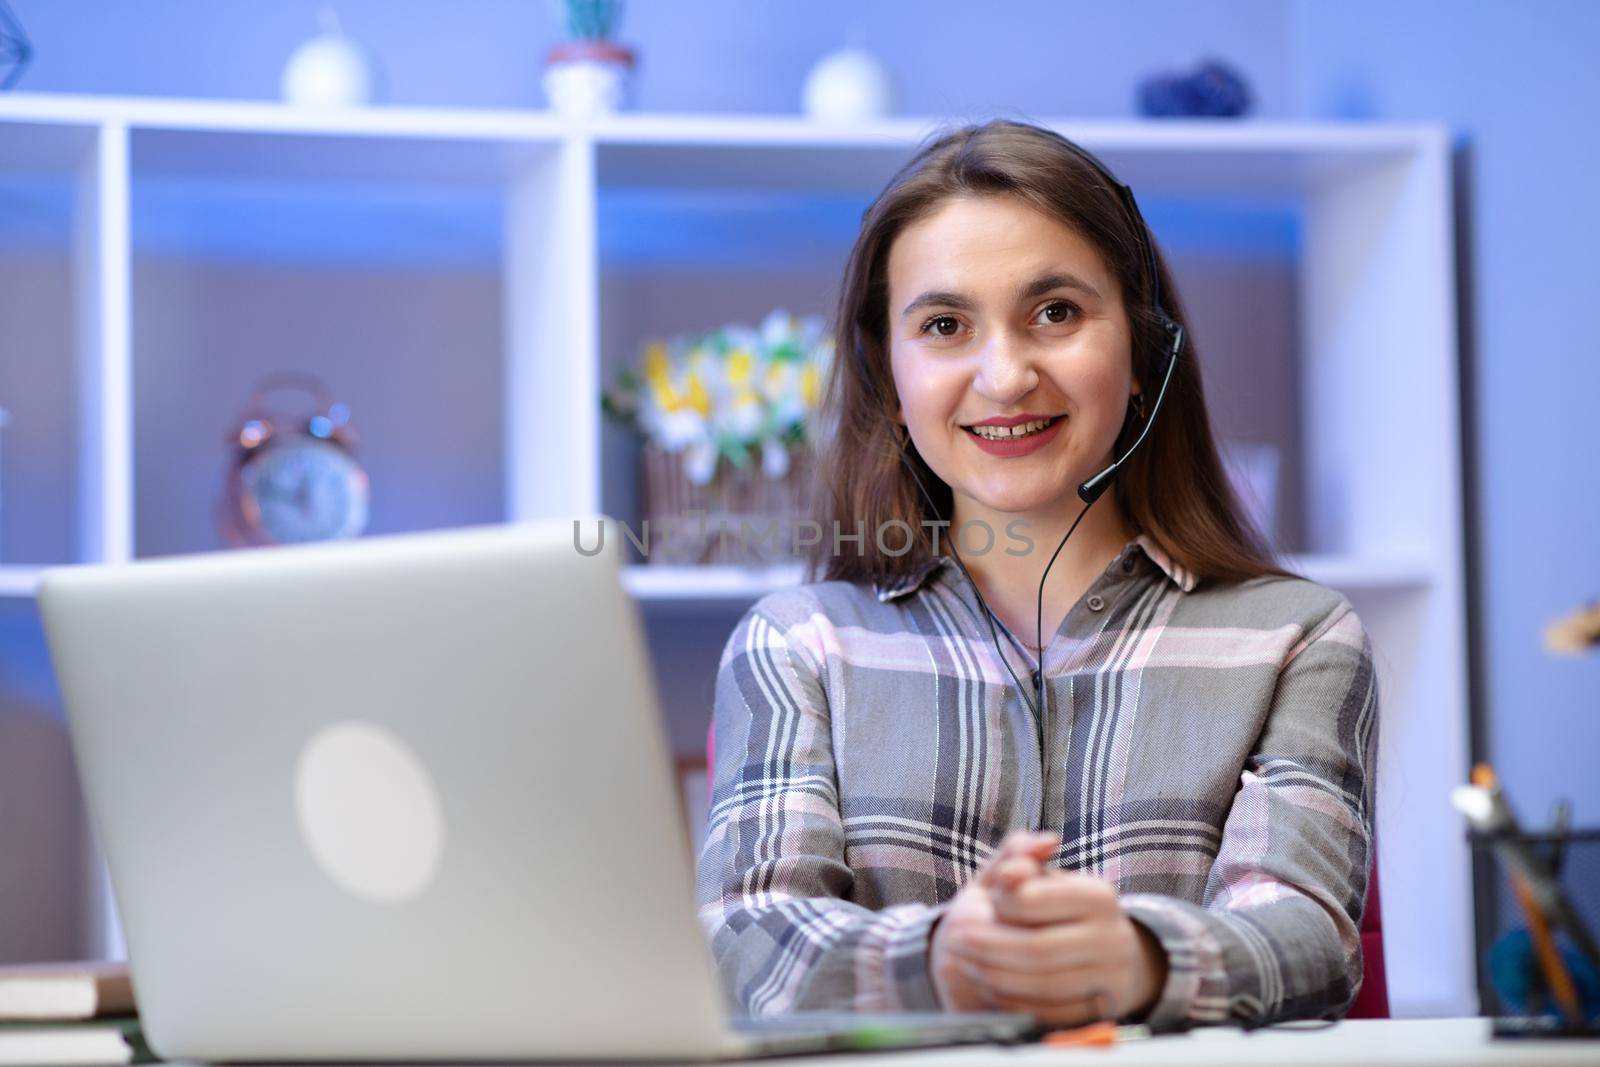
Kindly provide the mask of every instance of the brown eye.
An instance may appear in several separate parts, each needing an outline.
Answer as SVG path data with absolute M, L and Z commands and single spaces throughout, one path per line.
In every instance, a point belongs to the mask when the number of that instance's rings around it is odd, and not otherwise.
M 944 322 L 950 323 L 958 327 L 959 323 L 955 320 L 953 316 L 946 315 L 942 315 L 931 318 L 925 322 L 919 332 L 925 334 L 936 324 Z M 935 327 L 934 334 L 935 336 L 947 338 L 953 334 L 944 333 Z
M 1063 313 L 1069 313 L 1074 317 L 1079 313 L 1079 309 L 1069 301 L 1059 300 L 1046 305 L 1040 312 L 1046 314 L 1056 311 Z M 1063 316 L 1063 318 L 1054 318 L 1050 320 L 1050 324 L 1063 324 L 1071 319 Z

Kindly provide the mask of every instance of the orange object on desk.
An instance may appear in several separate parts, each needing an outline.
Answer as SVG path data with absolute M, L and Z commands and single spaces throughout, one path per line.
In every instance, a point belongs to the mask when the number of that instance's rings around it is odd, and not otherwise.
M 1118 1036 L 1116 1023 L 1103 1020 L 1080 1027 L 1050 1031 L 1040 1039 L 1043 1044 L 1054 1047 L 1066 1047 L 1110 1045 L 1116 1043 Z

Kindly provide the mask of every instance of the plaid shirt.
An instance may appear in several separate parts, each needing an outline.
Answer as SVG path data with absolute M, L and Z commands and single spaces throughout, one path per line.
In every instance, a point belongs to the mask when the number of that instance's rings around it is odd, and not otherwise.
M 1045 652 L 1046 708 L 1042 730 L 998 656 L 976 598 L 951 560 L 935 557 L 890 587 L 819 581 L 766 594 L 744 614 L 722 653 L 715 689 L 715 762 L 709 823 L 696 874 L 700 916 L 735 1010 L 758 1016 L 805 1010 L 938 1011 L 927 955 L 932 923 L 1013 828 L 1050 828 L 1061 835 L 1053 863 L 1110 880 L 1126 913 L 1158 937 L 1169 959 L 1168 978 L 1147 1021 L 1155 1030 L 1232 1020 L 1259 1024 L 1293 1017 L 1342 1017 L 1359 990 L 1363 963 L 1358 932 L 1369 878 L 1378 698 L 1369 638 L 1346 597 L 1309 580 L 1274 577 L 1202 585 L 1143 534 L 1129 543 L 1072 608 Z M 1035 665 L 1001 632 L 1002 648 L 1025 686 Z

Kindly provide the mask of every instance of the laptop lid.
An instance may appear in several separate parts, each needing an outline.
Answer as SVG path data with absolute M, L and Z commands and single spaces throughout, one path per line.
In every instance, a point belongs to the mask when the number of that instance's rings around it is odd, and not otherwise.
M 725 997 L 694 913 L 692 864 L 637 607 L 622 588 L 616 552 L 580 555 L 570 519 L 48 570 L 38 596 L 93 824 L 105 850 L 148 1040 L 162 1057 L 204 1059 L 621 1057 L 710 1055 L 726 1041 Z

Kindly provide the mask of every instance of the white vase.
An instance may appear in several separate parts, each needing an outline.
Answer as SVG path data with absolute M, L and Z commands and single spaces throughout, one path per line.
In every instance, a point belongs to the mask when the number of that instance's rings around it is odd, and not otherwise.
M 284 67 L 281 80 L 282 97 L 288 102 L 302 106 L 327 107 L 360 106 L 374 102 L 378 94 L 378 73 L 371 52 L 339 30 L 337 19 L 331 10 L 325 8 L 319 15 L 323 30 L 297 47 L 291 54 Z
M 885 117 L 894 111 L 896 93 L 894 83 L 887 69 L 877 57 L 861 48 L 847 47 L 828 54 L 817 62 L 806 77 L 803 90 L 803 111 L 813 120 L 833 122 L 857 121 Z
M 616 112 L 630 106 L 632 71 L 635 59 L 630 49 L 605 41 L 571 41 L 556 45 L 549 54 L 547 67 L 542 76 L 542 85 L 550 108 L 561 114 L 574 117 L 589 117 Z

